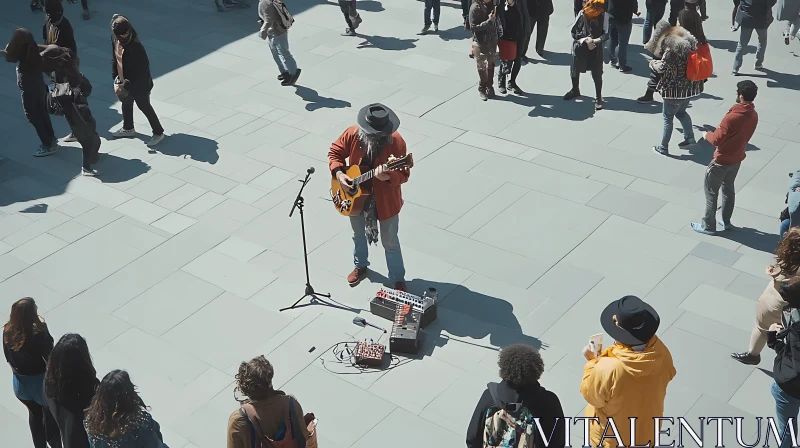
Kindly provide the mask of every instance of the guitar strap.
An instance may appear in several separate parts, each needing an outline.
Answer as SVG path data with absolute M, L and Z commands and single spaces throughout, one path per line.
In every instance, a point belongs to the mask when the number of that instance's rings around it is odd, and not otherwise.
M 373 244 L 377 245 L 379 233 L 379 230 L 375 197 L 373 187 L 373 193 L 366 196 L 363 206 L 362 214 L 365 220 L 365 233 L 367 238 L 368 244 Z M 364 152 L 360 165 L 366 165 L 371 169 L 375 167 L 375 160 L 369 156 L 370 154 L 362 143 L 362 148 Z M 384 146 L 380 151 L 376 151 L 376 153 L 381 153 L 385 150 Z M 374 158 L 379 157 L 379 154 L 372 154 Z

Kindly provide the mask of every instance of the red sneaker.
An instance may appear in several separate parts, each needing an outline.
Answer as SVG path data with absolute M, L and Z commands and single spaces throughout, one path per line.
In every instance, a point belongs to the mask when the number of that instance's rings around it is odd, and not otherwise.
M 366 277 L 367 272 L 368 268 L 364 267 L 362 268 L 356 268 L 347 276 L 347 280 L 350 286 L 353 287 L 359 284 L 361 280 Z
M 407 288 L 405 282 L 395 282 L 394 285 L 394 289 L 399 290 L 405 292 L 407 292 Z

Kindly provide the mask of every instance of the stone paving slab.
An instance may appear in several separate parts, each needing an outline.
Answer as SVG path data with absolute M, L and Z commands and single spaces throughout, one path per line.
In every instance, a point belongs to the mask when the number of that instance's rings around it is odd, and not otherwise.
M 100 376 L 112 368 L 128 368 L 173 448 L 217 448 L 224 445 L 226 419 L 237 408 L 232 386 L 239 362 L 263 353 L 275 364 L 275 384 L 293 394 L 320 419 L 320 443 L 325 447 L 462 446 L 471 411 L 487 382 L 497 380 L 497 350 L 518 341 L 539 347 L 546 365 L 541 384 L 559 395 L 566 415 L 582 415 L 585 403 L 579 391 L 586 337 L 599 331 L 598 313 L 612 300 L 633 293 L 653 304 L 662 316 L 659 334 L 672 352 L 678 374 L 668 391 L 664 412 L 671 416 L 773 416 L 769 350 L 758 367 L 731 362 L 728 353 L 746 349 L 756 299 L 768 284 L 765 268 L 772 260 L 788 175 L 800 165 L 799 44 L 782 45 L 779 24 L 771 26 L 764 71 L 752 70 L 753 54 L 746 55 L 741 78 L 729 75 L 737 34 L 729 32 L 730 2 L 709 0 L 705 32 L 712 45 L 716 73 L 689 109 L 700 144 L 664 158 L 650 151 L 662 136 L 661 103 L 637 104 L 645 88 L 648 60 L 640 44 L 642 19 L 635 19 L 629 50 L 630 75 L 604 68 L 605 111 L 595 112 L 588 96 L 567 104 L 561 98 L 569 87 L 571 6 L 557 3 L 546 45 L 548 53 L 523 67 L 517 82 L 527 94 L 480 102 L 475 91 L 477 79 L 457 1 L 443 2 L 439 34 L 419 35 L 423 4 L 412 0 L 357 2 L 364 21 L 358 37 L 345 37 L 338 5 L 330 1 L 293 0 L 287 3 L 296 18 L 289 40 L 303 74 L 295 88 L 280 87 L 267 44 L 256 36 L 255 7 L 218 14 L 209 0 L 117 0 L 91 3 L 92 20 L 80 21 L 78 6 L 65 5 L 78 42 L 82 71 L 95 85 L 90 100 L 102 141 L 101 178 L 79 178 L 81 152 L 72 142 L 51 157 L 35 160 L 36 137 L 20 110 L 15 72 L 9 63 L 0 72 L 0 303 L 6 307 L 23 296 L 34 296 L 55 337 L 77 331 L 86 337 Z M 304 274 L 298 218 L 287 216 L 300 179 L 310 166 L 317 170 L 305 194 L 310 271 L 315 288 L 381 326 L 390 325 L 364 308 L 387 276 L 382 249 L 371 249 L 371 274 L 355 289 L 345 284 L 352 246 L 348 221 L 334 212 L 328 200 L 327 150 L 364 104 L 379 101 L 395 109 L 415 165 L 405 191 L 400 233 L 411 293 L 435 286 L 442 299 L 437 320 L 425 329 L 421 352 L 388 371 L 358 374 L 331 353 L 333 343 L 384 337 L 378 329 L 354 327 L 351 312 L 315 304 L 280 313 L 303 293 Z M 741 230 L 713 237 L 696 234 L 687 225 L 701 216 L 704 203 L 702 178 L 713 151 L 701 132 L 715 128 L 734 100 L 735 83 L 750 78 L 761 88 L 756 103 L 760 121 L 737 180 L 735 222 Z M 154 155 L 146 150 L 150 129 L 146 118 L 135 108 L 136 138 L 115 140 L 108 133 L 122 123 L 108 70 L 108 17 L 121 12 L 131 19 L 147 49 L 155 81 L 152 102 L 168 134 Z M 0 438 L 9 446 L 30 446 L 26 413 L 8 386 L 0 388 Z M 19 1 L 0 5 L 3 30 L 21 26 L 38 31 L 44 18 Z M 57 136 L 69 133 L 65 120 L 52 118 Z M 585 94 L 592 90 L 589 75 L 580 80 Z M 9 378 L 9 367 L 3 363 L 0 376 Z

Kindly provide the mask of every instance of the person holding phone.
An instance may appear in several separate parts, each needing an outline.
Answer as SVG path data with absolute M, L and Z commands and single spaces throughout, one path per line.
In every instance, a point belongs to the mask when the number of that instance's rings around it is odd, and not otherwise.
M 599 356 L 592 350 L 591 344 L 585 347 L 583 353 L 587 361 L 580 390 L 588 404 L 584 416 L 599 419 L 591 422 L 590 431 L 591 446 L 608 448 L 617 448 L 617 441 L 612 437 L 603 437 L 606 426 L 612 417 L 624 446 L 647 446 L 656 430 L 653 418 L 664 416 L 664 401 L 668 383 L 677 375 L 670 352 L 656 334 L 660 323 L 660 317 L 653 307 L 634 296 L 626 296 L 606 306 L 601 314 L 600 322 L 605 332 L 617 342 L 607 348 L 603 348 Z M 636 440 L 630 440 L 631 430 L 629 416 L 636 416 L 635 428 Z
M 263 355 L 241 363 L 236 376 L 236 391 L 240 392 L 246 396 L 247 400 L 241 400 L 241 406 L 230 415 L 227 431 L 227 448 L 249 448 L 261 445 L 252 440 L 251 434 L 277 440 L 295 440 L 296 446 L 308 448 L 317 448 L 316 424 L 317 420 L 313 413 L 304 414 L 303 409 L 295 397 L 273 388 L 274 367 Z M 284 419 L 289 414 L 289 420 Z M 290 428 L 290 432 L 285 429 Z
M 601 110 L 603 106 L 602 91 L 603 55 L 602 50 L 603 44 L 608 38 L 608 16 L 605 11 L 605 0 L 586 0 L 582 9 L 578 14 L 571 30 L 573 40 L 571 72 L 572 88 L 564 96 L 564 100 L 571 100 L 580 96 L 579 83 L 579 74 L 591 71 L 595 86 L 596 97 L 595 102 L 595 110 Z
M 469 21 L 473 34 L 472 47 L 480 81 L 478 87 L 480 99 L 484 101 L 494 96 L 493 81 L 496 56 L 499 36 L 496 18 L 497 6 L 493 0 L 475 0 L 470 8 Z

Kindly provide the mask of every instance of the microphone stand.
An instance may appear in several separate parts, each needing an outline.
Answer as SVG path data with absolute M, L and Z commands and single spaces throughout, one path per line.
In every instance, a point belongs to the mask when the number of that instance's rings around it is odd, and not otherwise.
M 295 303 L 288 307 L 280 309 L 281 312 L 290 309 L 295 309 L 299 302 L 307 297 L 311 297 L 311 304 L 321 297 L 330 298 L 330 294 L 316 293 L 310 282 L 306 238 L 304 222 L 304 200 L 302 196 L 302 192 L 309 181 L 312 173 L 314 173 L 314 168 L 312 167 L 307 170 L 306 178 L 300 181 L 302 185 L 294 202 L 289 217 L 292 217 L 295 209 L 299 209 L 301 220 L 301 226 L 303 245 L 306 280 L 305 291 L 304 295 L 298 299 Z

